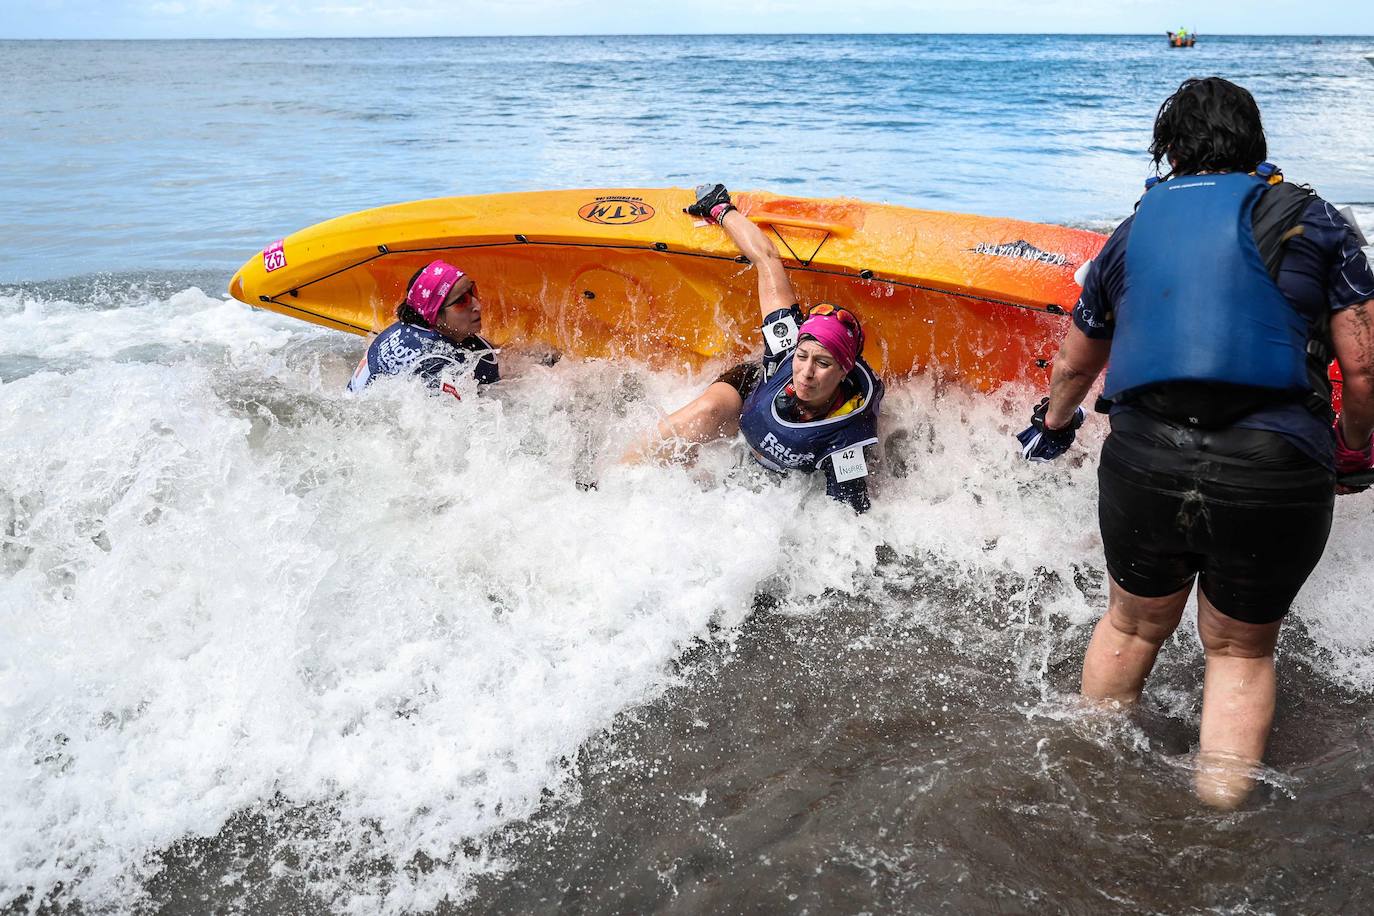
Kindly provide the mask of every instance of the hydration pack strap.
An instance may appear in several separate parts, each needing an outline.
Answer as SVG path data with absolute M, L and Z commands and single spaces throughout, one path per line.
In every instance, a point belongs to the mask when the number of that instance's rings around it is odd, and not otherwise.
M 1260 198 L 1253 211 L 1253 229 L 1255 240 L 1270 276 L 1277 281 L 1286 243 L 1303 232 L 1300 221 L 1315 193 L 1309 188 L 1283 182 L 1272 185 Z M 1327 423 L 1334 422 L 1334 413 L 1331 406 L 1331 387 L 1328 368 L 1333 357 L 1333 348 L 1330 338 L 1330 312 L 1324 309 L 1312 330 L 1307 346 L 1308 377 L 1311 391 L 1303 400 L 1308 410 Z
M 1269 187 L 1256 203 L 1252 215 L 1253 234 L 1266 268 L 1273 279 L 1277 280 L 1283 257 L 1285 243 L 1302 232 L 1300 221 L 1309 203 L 1315 194 L 1311 189 L 1286 182 L 1280 182 Z
M 1336 415 L 1331 402 L 1332 390 L 1329 369 L 1334 353 L 1330 332 L 1331 312 L 1325 308 L 1314 329 L 1307 345 L 1307 367 L 1310 390 L 1304 402 L 1309 411 L 1328 424 L 1333 423 Z

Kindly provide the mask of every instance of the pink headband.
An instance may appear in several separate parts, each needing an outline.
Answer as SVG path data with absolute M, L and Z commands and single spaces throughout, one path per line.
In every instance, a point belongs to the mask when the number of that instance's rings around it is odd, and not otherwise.
M 812 338 L 830 353 L 846 373 L 852 369 L 859 355 L 859 340 L 855 332 L 833 314 L 813 315 L 804 321 L 800 329 L 800 339 Z
M 411 285 L 407 295 L 407 303 L 419 313 L 429 325 L 433 326 L 444 301 L 451 289 L 464 274 L 461 270 L 440 259 L 436 259 L 426 266 L 422 272 Z

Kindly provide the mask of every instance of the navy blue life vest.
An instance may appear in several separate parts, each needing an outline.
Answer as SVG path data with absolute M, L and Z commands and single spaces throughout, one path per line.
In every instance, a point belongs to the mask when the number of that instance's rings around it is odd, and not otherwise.
M 863 405 L 852 412 L 835 417 L 800 423 L 786 420 L 779 414 L 776 404 L 777 396 L 790 381 L 794 372 L 790 354 L 769 379 L 757 385 L 744 404 L 740 420 L 740 429 L 758 461 L 771 470 L 782 472 L 794 470 L 809 473 L 815 471 L 826 458 L 843 450 L 877 443 L 877 416 L 884 390 L 882 383 L 860 357 L 847 377 L 863 395 Z
M 1273 391 L 1277 397 L 1311 395 L 1307 346 L 1314 330 L 1278 287 L 1261 257 L 1252 222 L 1254 207 L 1269 186 L 1266 180 L 1242 173 L 1184 176 L 1152 185 L 1141 200 L 1126 244 L 1124 293 L 1116 311 L 1116 326 L 1103 397 L 1115 400 L 1161 382 L 1209 382 Z
M 472 335 L 459 344 L 454 344 L 436 330 L 398 321 L 382 331 L 372 342 L 348 384 L 349 391 L 360 392 L 379 376 L 420 374 L 430 387 L 438 389 L 441 383 L 440 375 L 444 370 L 462 371 L 475 360 L 472 370 L 479 384 L 489 384 L 499 380 L 499 369 L 495 355 L 497 351 L 483 337 Z

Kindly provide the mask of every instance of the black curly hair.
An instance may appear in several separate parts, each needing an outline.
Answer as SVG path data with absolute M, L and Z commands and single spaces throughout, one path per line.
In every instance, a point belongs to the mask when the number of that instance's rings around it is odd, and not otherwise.
M 426 321 L 422 315 L 410 305 L 407 298 L 403 298 L 395 313 L 398 320 L 404 323 L 426 328 L 433 328 L 432 324 Z M 409 290 L 425 270 L 427 265 L 416 270 L 407 282 L 405 288 L 405 296 L 408 297 Z
M 1162 104 L 1155 119 L 1152 142 L 1149 148 L 1157 173 L 1162 162 L 1167 164 L 1172 175 L 1186 175 L 1206 171 L 1252 171 L 1267 158 L 1267 144 L 1259 110 L 1252 95 L 1246 89 L 1219 77 L 1186 79 Z

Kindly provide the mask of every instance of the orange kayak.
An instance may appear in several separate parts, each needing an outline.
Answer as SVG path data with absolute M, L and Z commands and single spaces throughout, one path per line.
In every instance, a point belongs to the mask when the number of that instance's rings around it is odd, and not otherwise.
M 754 275 L 723 232 L 681 212 L 695 197 L 686 188 L 552 191 L 433 199 L 388 206 L 330 220 L 286 236 L 249 260 L 230 281 L 229 293 L 241 301 L 335 329 L 366 335 L 389 325 L 413 271 L 437 256 L 453 262 L 475 279 L 483 305 L 484 335 L 500 346 L 544 345 L 583 357 L 633 357 L 660 366 L 692 366 L 747 356 L 757 345 L 758 306 Z M 734 195 L 739 210 L 766 229 L 783 257 L 803 305 L 826 300 L 853 309 L 865 323 L 867 361 L 889 378 L 925 371 L 984 390 L 1012 381 L 1044 380 L 1046 360 L 1053 355 L 1079 291 L 1073 273 L 1101 249 L 1106 237 L 1089 231 L 997 218 L 910 209 L 845 199 L 805 199 L 746 191 Z

